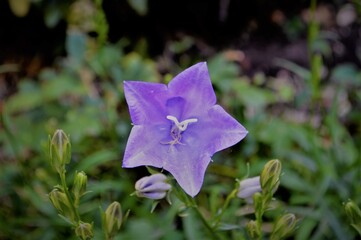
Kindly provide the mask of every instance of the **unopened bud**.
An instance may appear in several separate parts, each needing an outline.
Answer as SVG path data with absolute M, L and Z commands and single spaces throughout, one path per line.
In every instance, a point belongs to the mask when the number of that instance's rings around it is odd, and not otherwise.
M 262 193 L 257 192 L 253 194 L 253 204 L 254 206 L 256 219 L 261 219 L 262 217 L 262 215 L 265 210 L 265 204 Z
M 158 173 L 159 174 L 154 174 L 140 179 L 135 183 L 135 187 L 136 191 L 135 194 L 139 197 L 143 197 L 156 200 L 164 198 L 169 190 L 171 189 L 171 185 L 166 182 L 167 178 L 164 174 Z
M 121 227 L 123 215 L 122 216 L 121 206 L 119 202 L 115 201 L 109 205 L 105 212 L 105 223 L 107 234 L 110 236 L 114 235 L 120 228 Z
M 89 223 L 82 222 L 81 221 L 75 229 L 76 237 L 77 235 L 80 239 L 85 240 L 92 239 L 93 237 L 93 225 Z
M 74 178 L 74 183 L 72 189 L 72 191 L 77 202 L 81 196 L 85 193 L 87 184 L 87 176 L 82 170 L 81 172 L 77 172 Z
M 252 203 L 253 201 L 253 196 L 256 192 L 260 192 L 262 191 L 260 183 L 260 177 L 258 176 L 256 177 L 248 178 L 241 181 L 240 180 L 238 191 L 236 196 L 242 199 L 245 199 L 247 203 Z
M 280 161 L 276 159 L 275 160 L 271 160 L 267 162 L 263 169 L 261 173 L 260 179 L 262 190 L 265 194 L 269 194 L 273 195 L 276 191 L 277 190 L 280 183 L 280 177 L 282 169 L 282 166 Z
M 71 145 L 68 137 L 64 132 L 63 130 L 56 130 L 51 140 L 49 136 L 49 153 L 52 165 L 59 173 L 65 170 L 65 165 L 66 164 L 70 162 L 71 154 Z
M 347 215 L 350 220 L 351 223 L 354 224 L 361 224 L 361 211 L 360 209 L 353 201 L 349 200 L 345 205 L 344 207 Z
M 54 207 L 61 213 L 65 212 L 65 209 L 69 207 L 69 202 L 67 198 L 65 193 L 61 192 L 57 187 L 50 192 L 48 196 Z
M 270 240 L 277 240 L 282 239 L 290 235 L 294 230 L 296 226 L 296 218 L 294 214 L 289 213 L 282 216 L 276 223 L 273 229 Z
M 246 225 L 246 229 L 248 234 L 251 239 L 259 239 L 260 234 L 258 228 L 257 224 L 254 220 L 250 220 Z

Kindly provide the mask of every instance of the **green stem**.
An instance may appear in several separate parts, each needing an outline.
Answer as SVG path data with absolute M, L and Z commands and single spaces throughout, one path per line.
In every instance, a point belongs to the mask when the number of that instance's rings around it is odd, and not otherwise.
M 223 239 L 221 236 L 216 233 L 214 229 L 205 218 L 201 212 L 200 211 L 194 199 L 192 198 L 188 195 L 182 190 L 175 186 L 174 191 L 178 198 L 180 200 L 188 207 L 193 209 L 197 216 L 201 221 L 208 231 L 210 235 L 211 239 L 217 240 L 219 239 Z
M 71 211 L 72 211 L 74 216 L 75 216 L 75 224 L 76 226 L 80 221 L 80 216 L 78 211 L 77 208 L 75 208 L 73 199 L 72 198 L 68 190 L 67 184 L 66 183 L 65 170 L 64 170 L 59 173 L 61 181 L 61 184 L 68 200 L 70 204 Z
M 202 213 L 199 210 L 198 206 L 194 205 L 191 207 L 195 210 L 194 211 L 200 219 L 205 227 L 206 227 L 210 234 L 210 237 L 213 239 L 223 239 L 223 237 L 216 233 L 216 231 L 214 229 L 204 217 Z
M 204 217 L 202 213 L 199 210 L 198 206 L 194 205 L 192 207 L 195 211 L 195 212 L 202 222 L 205 227 L 206 227 L 210 234 L 210 237 L 213 239 L 221 239 L 223 238 L 219 236 L 208 222 Z
M 229 205 L 230 201 L 236 196 L 238 189 L 234 189 L 227 197 L 222 207 L 220 212 L 215 218 L 213 224 L 213 228 L 217 228 L 221 219 L 224 214 L 225 211 Z

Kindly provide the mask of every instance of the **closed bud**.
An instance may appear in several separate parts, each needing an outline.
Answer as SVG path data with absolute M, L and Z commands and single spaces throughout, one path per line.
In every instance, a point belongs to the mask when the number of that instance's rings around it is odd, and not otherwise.
M 81 172 L 77 172 L 74 178 L 74 182 L 73 184 L 72 191 L 75 197 L 76 202 L 78 203 L 80 197 L 85 193 L 87 184 L 87 176 L 82 170 Z
M 257 192 L 253 194 L 253 203 L 255 211 L 256 219 L 261 219 L 262 217 L 262 215 L 265 210 L 265 204 L 262 193 Z
M 252 203 L 253 201 L 253 196 L 256 192 L 260 192 L 262 191 L 260 183 L 260 177 L 258 176 L 256 177 L 248 178 L 243 180 L 239 182 L 239 185 L 237 195 L 238 198 L 245 199 L 247 203 Z
M 122 216 L 121 206 L 119 202 L 115 201 L 109 205 L 105 212 L 105 220 L 104 218 L 106 230 L 108 235 L 111 236 L 112 236 L 120 229 L 122 222 L 123 214 Z
M 156 200 L 164 198 L 169 190 L 171 189 L 171 185 L 166 182 L 167 178 L 164 174 L 158 173 L 159 174 L 155 174 L 145 177 L 144 177 L 138 180 L 135 185 L 136 192 L 134 193 L 139 197 L 143 197 Z
M 278 220 L 274 226 L 271 236 L 270 240 L 277 240 L 282 239 L 290 235 L 294 230 L 296 226 L 296 218 L 294 214 L 289 213 L 284 215 L 279 219 Z
M 83 240 L 93 239 L 93 225 L 88 223 L 82 222 L 81 221 L 75 229 L 76 236 Z
M 250 238 L 253 239 L 259 239 L 260 235 L 257 224 L 254 220 L 251 220 L 247 223 L 246 228 L 247 232 Z
M 349 219 L 352 224 L 361 224 L 361 211 L 360 209 L 353 201 L 349 200 L 344 206 L 346 213 Z
M 276 159 L 275 160 L 271 160 L 267 162 L 263 169 L 261 173 L 260 179 L 262 190 L 265 194 L 268 194 L 273 195 L 276 191 L 277 190 L 280 183 L 280 177 L 282 169 L 282 166 L 280 161 Z
M 49 198 L 53 205 L 58 211 L 60 213 L 65 216 L 70 217 L 73 221 L 74 217 L 71 210 L 71 206 L 69 201 L 65 193 L 61 191 L 62 190 L 58 188 L 54 188 L 49 194 Z
M 188 206 L 182 204 L 182 205 L 179 206 L 177 212 L 178 216 L 181 217 L 185 217 L 189 216 L 189 211 L 188 213 L 189 207 L 186 207 Z
M 54 167 L 56 171 L 60 172 L 64 171 L 65 167 L 66 164 L 70 162 L 71 154 L 71 145 L 68 137 L 64 132 L 63 130 L 56 130 L 51 140 L 49 136 L 49 153 L 51 161 L 52 166 Z

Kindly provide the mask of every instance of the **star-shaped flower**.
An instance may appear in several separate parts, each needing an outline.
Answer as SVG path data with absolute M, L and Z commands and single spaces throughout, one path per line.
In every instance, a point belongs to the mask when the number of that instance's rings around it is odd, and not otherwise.
M 136 81 L 124 81 L 124 92 L 133 125 L 124 154 L 123 167 L 130 168 L 145 165 L 164 169 L 170 172 L 186 193 L 193 197 L 200 191 L 203 181 L 205 172 L 213 154 L 237 143 L 247 135 L 247 130 L 224 110 L 221 106 L 216 104 L 216 97 L 211 82 L 206 62 L 202 62 L 194 65 L 177 75 L 168 85 L 157 83 L 151 83 Z

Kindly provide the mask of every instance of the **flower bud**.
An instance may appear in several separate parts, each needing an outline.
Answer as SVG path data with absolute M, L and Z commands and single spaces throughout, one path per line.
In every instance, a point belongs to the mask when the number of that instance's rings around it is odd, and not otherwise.
M 347 215 L 349 219 L 352 224 L 360 224 L 361 226 L 361 211 L 360 209 L 353 201 L 349 200 L 345 205 L 344 207 Z
M 272 231 L 270 240 L 276 240 L 281 239 L 291 234 L 295 228 L 296 224 L 296 218 L 294 214 L 289 213 L 282 216 L 276 223 Z
M 74 178 L 74 183 L 72 189 L 72 191 L 75 197 L 76 201 L 78 201 L 81 196 L 85 193 L 87 184 L 87 176 L 82 170 L 81 172 L 77 172 Z
M 269 194 L 273 195 L 276 191 L 280 183 L 280 177 L 282 169 L 282 166 L 280 161 L 276 159 L 275 160 L 271 160 L 267 162 L 263 169 L 261 173 L 260 179 L 262 190 L 265 194 Z
M 246 229 L 248 234 L 251 239 L 259 239 L 260 234 L 258 228 L 257 224 L 254 220 L 250 220 L 246 225 Z
M 265 205 L 264 199 L 262 194 L 258 192 L 257 192 L 253 194 L 253 204 L 254 206 L 256 219 L 261 219 L 266 206 Z
M 76 236 L 83 240 L 92 239 L 93 237 L 93 225 L 88 223 L 80 222 L 76 228 L 75 229 Z
M 159 174 L 154 174 L 140 179 L 135 183 L 136 195 L 139 197 L 143 197 L 156 200 L 164 198 L 169 190 L 171 189 L 171 185 L 166 182 L 167 178 L 164 174 L 158 173 Z
M 49 153 L 52 165 L 59 173 L 65 170 L 65 165 L 66 164 L 70 162 L 71 154 L 71 146 L 70 141 L 66 134 L 65 134 L 63 130 L 56 130 L 51 140 L 49 136 Z
M 252 203 L 253 201 L 252 197 L 256 192 L 260 192 L 262 191 L 260 183 L 260 177 L 258 176 L 256 177 L 248 178 L 241 181 L 240 181 L 238 190 L 237 195 L 238 198 L 244 199 L 248 202 L 246 203 Z
M 61 192 L 58 188 L 54 188 L 48 195 L 50 200 L 55 208 L 61 213 L 66 212 L 66 210 L 70 205 L 65 193 Z
M 110 236 L 114 235 L 120 228 L 122 223 L 122 220 L 123 216 L 121 210 L 121 206 L 119 202 L 115 201 L 109 205 L 105 212 L 105 225 L 107 233 Z

